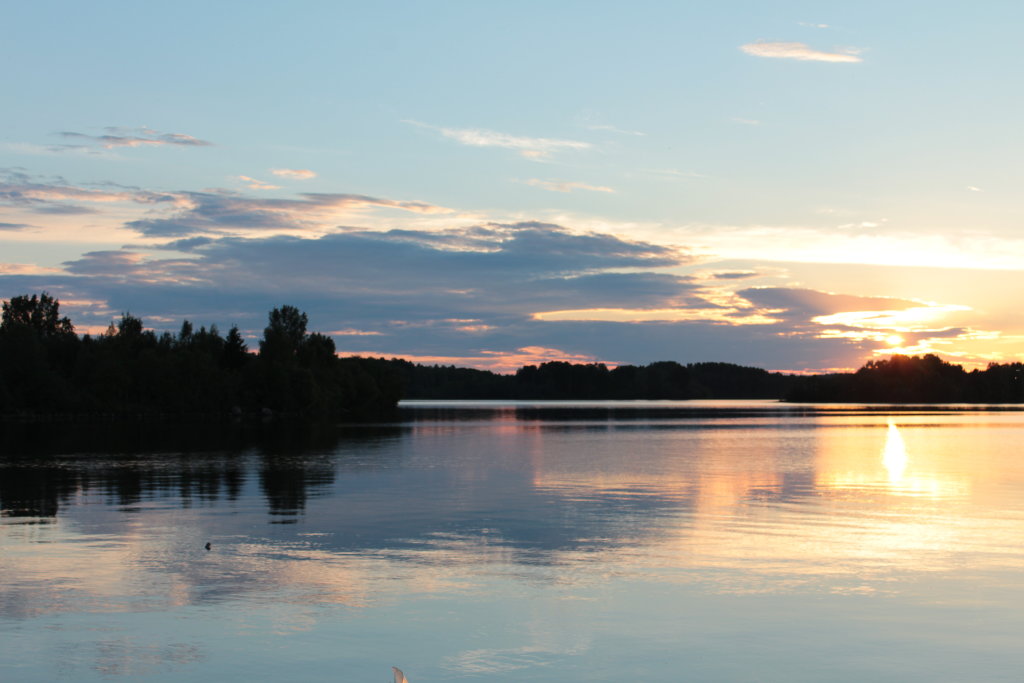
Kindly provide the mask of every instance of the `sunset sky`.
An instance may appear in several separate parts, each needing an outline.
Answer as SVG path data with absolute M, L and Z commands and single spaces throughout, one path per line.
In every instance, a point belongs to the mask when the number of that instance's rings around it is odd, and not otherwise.
M 1024 268 L 1024 206 L 1018 198 L 1024 155 L 1024 54 L 1018 45 L 1024 5 L 1010 2 L 452 2 L 39 2 L 6 4 L 0 46 L 5 68 L 0 134 L 0 299 L 45 290 L 56 296 L 80 332 L 97 332 L 128 311 L 157 331 L 177 331 L 182 321 L 240 327 L 255 348 L 270 308 L 290 303 L 309 313 L 310 328 L 330 334 L 344 354 L 382 355 L 503 370 L 546 360 L 621 363 L 726 361 L 778 370 L 853 369 L 873 357 L 934 352 L 969 367 L 1024 359 L 1024 321 L 1018 300 Z

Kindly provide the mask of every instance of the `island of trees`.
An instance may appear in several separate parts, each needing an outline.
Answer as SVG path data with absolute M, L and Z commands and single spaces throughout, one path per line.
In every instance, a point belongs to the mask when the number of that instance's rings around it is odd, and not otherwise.
M 665 361 L 639 366 L 552 362 L 524 366 L 512 375 L 452 366 L 416 364 L 402 359 L 338 357 L 332 338 L 307 330 L 307 314 L 289 305 L 271 310 L 258 349 L 249 350 L 237 326 L 222 336 L 216 326 L 196 328 L 186 319 L 177 334 L 147 331 L 141 319 L 125 313 L 101 335 L 78 335 L 69 319 L 60 315 L 58 300 L 45 293 L 19 296 L 4 302 L 0 322 L 0 415 L 104 414 L 115 415 L 299 415 L 349 419 L 375 419 L 393 410 L 400 399 L 675 399 L 775 399 L 796 402 L 917 403 L 1024 403 L 1024 363 L 990 364 L 986 369 L 969 371 L 930 354 L 871 361 L 855 372 L 797 376 L 727 363 L 681 363 Z

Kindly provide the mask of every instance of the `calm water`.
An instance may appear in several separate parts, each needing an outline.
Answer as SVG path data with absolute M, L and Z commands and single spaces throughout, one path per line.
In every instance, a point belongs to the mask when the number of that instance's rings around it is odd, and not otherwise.
M 0 448 L 0 681 L 390 681 L 390 665 L 402 667 L 412 683 L 463 681 L 1020 681 L 1024 671 L 1024 412 L 813 409 L 765 403 L 688 403 L 631 404 L 417 403 L 405 408 L 402 423 L 336 430 L 278 427 L 252 431 L 138 427 L 107 433 L 36 427 L 9 428 Z

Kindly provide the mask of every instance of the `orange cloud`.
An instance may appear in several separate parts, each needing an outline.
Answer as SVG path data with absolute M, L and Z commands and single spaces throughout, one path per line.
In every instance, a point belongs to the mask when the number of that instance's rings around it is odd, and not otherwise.
M 732 325 L 764 325 L 779 322 L 777 319 L 770 317 L 763 312 L 742 312 L 731 308 L 682 308 L 648 309 L 595 308 L 587 309 L 551 311 L 534 313 L 532 319 L 544 321 L 597 321 L 620 322 L 683 322 L 698 321 L 726 323 Z
M 574 190 L 582 190 L 607 193 L 614 193 L 615 189 L 605 186 L 596 186 L 581 182 L 556 180 L 543 180 L 534 178 L 525 181 L 525 184 L 551 191 L 564 193 L 568 193 Z
M 517 136 L 484 129 L 461 129 L 441 127 L 410 120 L 405 121 L 405 123 L 438 131 L 443 136 L 468 146 L 485 147 L 497 147 L 515 150 L 528 159 L 546 159 L 554 152 L 566 150 L 584 150 L 593 147 L 590 143 L 580 141 L 546 138 Z
M 315 178 L 317 175 L 314 171 L 306 169 L 300 169 L 276 168 L 269 171 L 276 176 L 302 180 Z
M 243 180 L 249 188 L 259 190 L 267 190 L 280 189 L 280 186 L 273 185 L 257 179 L 244 175 L 240 175 L 237 179 Z
M 57 268 L 39 266 L 35 264 L 13 263 L 0 263 L 0 274 L 5 275 L 30 275 L 60 273 L 64 271 Z
M 757 57 L 790 59 L 804 61 L 814 61 L 844 63 L 855 63 L 864 61 L 858 56 L 859 50 L 849 48 L 839 52 L 827 52 L 814 49 L 803 43 L 795 42 L 778 42 L 760 41 L 739 46 L 741 50 L 746 53 Z

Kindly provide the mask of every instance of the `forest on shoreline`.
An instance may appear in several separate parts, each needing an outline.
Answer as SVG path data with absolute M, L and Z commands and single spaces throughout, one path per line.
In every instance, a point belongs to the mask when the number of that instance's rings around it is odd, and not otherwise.
M 186 319 L 177 335 L 146 330 L 141 319 L 125 313 L 101 335 L 77 335 L 69 319 L 60 315 L 58 301 L 46 294 L 17 296 L 3 303 L 0 325 L 0 415 L 37 416 L 75 415 L 138 416 L 293 415 L 347 419 L 372 419 L 394 409 L 400 397 L 399 377 L 384 363 L 370 359 L 337 357 L 333 339 L 316 332 L 307 332 L 307 315 L 291 305 L 272 309 L 257 352 L 251 352 L 236 326 L 223 337 L 216 326 L 195 328 Z
M 60 315 L 59 302 L 44 292 L 5 300 L 0 325 L 0 416 L 106 415 L 215 416 L 305 416 L 347 420 L 377 419 L 392 413 L 401 399 L 612 400 L 764 399 L 816 403 L 1024 403 L 1024 363 L 994 364 L 969 372 L 934 355 L 900 356 L 871 361 L 853 373 L 794 375 L 721 362 L 682 364 L 667 360 L 639 366 L 551 362 L 524 366 L 511 375 L 455 366 L 423 365 L 396 358 L 338 357 L 332 338 L 307 330 L 307 315 L 291 305 L 272 309 L 257 350 L 250 350 L 235 326 L 223 337 L 216 326 L 195 328 L 186 319 L 177 334 L 147 330 L 141 319 L 125 313 L 101 335 L 78 335 L 69 319 Z
M 603 364 L 576 364 L 553 362 L 526 366 L 511 375 L 451 366 L 423 366 L 400 360 L 387 361 L 400 369 L 405 399 L 451 399 L 624 400 L 647 399 L 683 400 L 696 399 L 774 399 L 790 402 L 823 403 L 966 403 L 989 404 L 1024 402 L 1024 363 L 991 364 L 984 370 L 965 371 L 962 366 L 949 363 L 932 354 L 920 356 L 895 355 L 887 359 L 870 361 L 855 372 L 802 375 L 772 372 L 758 368 L 718 362 L 682 364 L 668 360 L 643 366 L 623 365 L 610 369 Z

